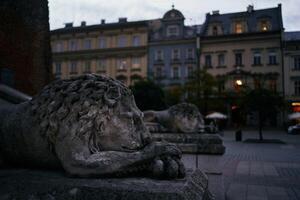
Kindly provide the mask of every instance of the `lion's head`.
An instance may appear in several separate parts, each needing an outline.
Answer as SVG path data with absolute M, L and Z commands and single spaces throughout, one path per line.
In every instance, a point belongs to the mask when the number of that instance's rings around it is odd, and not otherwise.
M 182 103 L 173 106 L 168 109 L 169 115 L 174 119 L 173 124 L 176 126 L 174 131 L 184 132 L 188 133 L 189 132 L 197 132 L 200 127 L 204 125 L 204 122 L 203 117 L 196 106 L 192 104 L 186 103 Z
M 30 109 L 31 113 L 40 125 L 40 131 L 48 140 L 52 147 L 58 139 L 65 137 L 79 137 L 88 145 L 91 152 L 97 152 L 106 150 L 125 151 L 135 150 L 141 148 L 150 139 L 150 135 L 143 123 L 141 111 L 137 108 L 131 91 L 124 85 L 120 82 L 108 77 L 89 74 L 66 80 L 56 80 L 47 86 L 36 96 L 30 102 Z

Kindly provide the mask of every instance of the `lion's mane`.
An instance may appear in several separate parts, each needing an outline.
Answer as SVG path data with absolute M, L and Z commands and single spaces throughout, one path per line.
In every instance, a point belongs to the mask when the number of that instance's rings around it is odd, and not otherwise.
M 168 111 L 170 114 L 170 116 L 186 116 L 190 118 L 195 117 L 202 117 L 202 116 L 198 109 L 195 105 L 187 103 L 181 103 L 170 107 L 168 110 Z
M 56 80 L 48 85 L 37 95 L 30 101 L 30 108 L 29 110 L 34 119 L 39 125 L 40 132 L 48 141 L 51 149 L 59 137 L 63 137 L 64 134 L 70 134 L 69 132 L 74 132 L 76 136 L 87 139 L 89 147 L 91 152 L 97 152 L 102 150 L 97 141 L 98 139 L 95 133 L 100 134 L 102 133 L 103 126 L 112 114 L 112 110 L 116 103 L 120 100 L 121 96 L 131 96 L 131 92 L 125 85 L 120 82 L 108 77 L 89 74 L 66 80 Z M 62 123 L 69 128 L 69 129 L 68 133 L 59 133 Z

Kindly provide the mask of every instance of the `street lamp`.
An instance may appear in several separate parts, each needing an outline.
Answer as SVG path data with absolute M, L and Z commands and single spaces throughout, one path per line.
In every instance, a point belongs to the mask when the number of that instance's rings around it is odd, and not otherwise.
M 239 80 L 235 80 L 237 81 L 235 82 L 237 86 L 242 86 L 243 84 L 242 80 L 238 79 Z

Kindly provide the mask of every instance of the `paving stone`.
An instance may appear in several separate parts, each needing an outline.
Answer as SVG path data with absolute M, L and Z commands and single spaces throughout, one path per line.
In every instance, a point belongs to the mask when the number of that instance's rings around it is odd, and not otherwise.
M 239 163 L 236 170 L 236 174 L 239 175 L 249 175 L 250 171 L 250 162 L 248 161 L 243 161 L 239 162 Z
M 266 187 L 259 185 L 248 185 L 247 190 L 247 198 L 252 197 L 268 198 L 266 197 L 268 196 L 267 193 Z
M 263 163 L 263 167 L 264 175 L 267 176 L 276 176 L 278 177 L 279 175 L 276 170 L 274 166 L 275 165 L 273 165 L 270 163 Z
M 247 185 L 241 184 L 231 184 L 226 195 L 226 198 L 229 200 L 246 200 L 247 190 Z
M 270 187 L 266 187 L 268 195 L 269 196 L 288 196 L 287 192 L 286 192 L 285 188 L 281 187 L 272 187 L 268 186 Z
M 259 162 L 252 161 L 250 164 L 250 175 L 259 176 L 264 176 L 264 173 L 263 168 L 261 163 Z

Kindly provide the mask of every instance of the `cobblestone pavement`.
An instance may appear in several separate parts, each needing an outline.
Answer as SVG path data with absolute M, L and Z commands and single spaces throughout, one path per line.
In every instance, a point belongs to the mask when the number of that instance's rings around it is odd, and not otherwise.
M 223 156 L 203 155 L 183 155 L 183 161 L 188 168 L 200 168 L 208 173 L 215 174 L 223 174 L 226 196 L 228 200 L 300 200 L 300 135 L 289 135 L 282 131 L 275 130 L 271 131 L 264 131 L 264 139 L 279 139 L 287 143 L 285 144 L 253 144 L 238 142 L 234 141 L 234 131 L 225 131 L 223 137 L 226 148 L 226 152 Z M 254 138 L 258 138 L 258 131 L 243 131 L 243 139 Z

